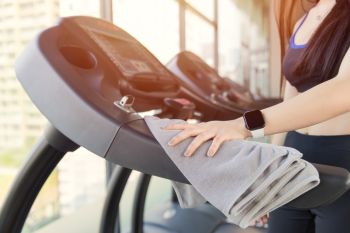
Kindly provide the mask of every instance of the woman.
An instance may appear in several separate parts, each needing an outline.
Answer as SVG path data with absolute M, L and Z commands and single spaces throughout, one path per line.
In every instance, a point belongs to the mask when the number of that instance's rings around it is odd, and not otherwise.
M 283 73 L 285 78 L 284 101 L 277 105 L 261 110 L 265 122 L 264 131 L 265 135 L 272 135 L 287 132 L 284 142 L 285 146 L 294 147 L 303 153 L 303 158 L 311 162 L 344 167 L 350 171 L 350 21 L 350 0 L 320 0 L 313 2 L 308 1 L 304 3 L 298 0 L 279 0 L 278 17 L 280 30 L 282 55 L 285 53 L 283 61 Z M 349 191 L 331 205 L 308 210 L 300 210 L 284 207 L 279 208 L 271 213 L 269 219 L 269 233 L 302 233 L 306 232 L 329 233 L 343 233 L 350 232 L 350 192 Z M 198 147 L 207 140 L 214 139 L 208 151 L 208 156 L 214 156 L 221 144 L 228 140 L 245 139 L 251 136 L 252 132 L 247 129 L 243 118 L 229 121 L 213 121 L 194 125 L 184 124 L 169 125 L 166 129 L 171 130 L 181 130 L 181 132 L 168 143 L 173 146 L 190 137 L 194 137 L 184 156 L 191 156 Z M 288 26 L 292 24 L 295 16 L 301 12 L 303 6 L 306 13 L 295 23 L 294 29 L 290 30 Z M 288 45 L 284 43 L 285 38 L 290 38 Z M 311 9 L 305 9 L 311 5 Z

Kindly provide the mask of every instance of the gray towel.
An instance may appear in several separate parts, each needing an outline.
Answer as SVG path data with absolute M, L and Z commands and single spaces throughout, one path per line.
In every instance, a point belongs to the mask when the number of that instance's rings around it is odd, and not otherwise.
M 299 151 L 291 148 L 244 140 L 238 140 L 226 142 L 222 145 L 215 156 L 211 158 L 205 155 L 212 141 L 205 142 L 191 157 L 182 156 L 192 139 L 188 139 L 174 147 L 168 146 L 168 142 L 180 131 L 161 129 L 170 124 L 185 122 L 181 120 L 160 119 L 155 117 L 146 117 L 145 120 L 152 133 L 170 158 L 192 185 L 176 182 L 172 183 L 182 208 L 194 207 L 207 201 L 227 216 L 228 220 L 244 228 L 248 227 L 251 222 L 261 217 L 267 213 L 287 203 L 318 185 L 320 181 L 317 170 L 309 163 L 301 159 L 302 155 Z

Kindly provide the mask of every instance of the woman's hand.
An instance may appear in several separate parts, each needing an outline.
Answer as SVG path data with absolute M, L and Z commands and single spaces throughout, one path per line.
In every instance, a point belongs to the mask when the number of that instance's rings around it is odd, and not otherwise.
M 260 218 L 261 219 L 257 221 L 256 224 L 258 224 L 263 225 L 268 224 L 269 214 L 268 212 L 267 214 Z
M 250 226 L 256 226 L 260 227 L 266 225 L 264 224 L 268 224 L 269 217 L 269 213 L 268 213 L 259 219 L 251 223 Z
M 212 121 L 203 123 L 195 124 L 179 124 L 169 125 L 163 129 L 170 130 L 182 130 L 180 133 L 169 141 L 168 145 L 174 146 L 181 142 L 190 137 L 194 137 L 193 141 L 190 144 L 185 152 L 184 156 L 190 156 L 205 142 L 213 138 L 213 141 L 206 155 L 213 157 L 223 142 L 230 140 L 240 139 L 244 139 L 248 137 L 250 133 L 244 126 L 244 122 L 242 118 L 237 118 L 239 119 L 228 121 Z

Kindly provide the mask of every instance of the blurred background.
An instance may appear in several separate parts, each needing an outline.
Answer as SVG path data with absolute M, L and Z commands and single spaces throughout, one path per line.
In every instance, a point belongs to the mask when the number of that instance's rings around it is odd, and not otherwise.
M 75 15 L 88 15 L 112 21 L 130 33 L 148 48 L 164 65 L 178 52 L 184 50 L 192 51 L 201 57 L 209 64 L 217 69 L 222 76 L 230 78 L 247 87 L 254 93 L 266 96 L 279 96 L 279 77 L 280 71 L 278 53 L 279 45 L 270 0 L 66 0 L 0 0 L 0 207 L 12 182 L 32 146 L 42 134 L 47 122 L 31 102 L 16 79 L 14 71 L 14 65 L 17 56 L 28 42 L 40 31 L 52 25 L 61 17 Z M 90 229 L 98 226 L 98 217 L 87 216 L 88 212 L 98 212 L 101 208 L 106 186 L 106 165 L 104 160 L 83 149 L 65 157 L 48 180 L 35 203 L 27 220 L 24 232 L 52 232 L 54 228 L 64 229 L 68 224 L 66 219 L 70 216 L 80 216 Z M 170 184 L 164 180 L 155 178 L 152 181 L 146 208 L 151 208 L 157 203 L 170 197 Z M 127 192 L 131 193 L 135 185 L 131 178 L 121 204 L 127 209 L 131 201 Z M 129 219 L 125 210 L 122 217 L 122 223 L 126 223 Z M 63 232 L 74 232 L 74 228 L 67 230 Z M 131 177 L 138 177 L 136 171 Z

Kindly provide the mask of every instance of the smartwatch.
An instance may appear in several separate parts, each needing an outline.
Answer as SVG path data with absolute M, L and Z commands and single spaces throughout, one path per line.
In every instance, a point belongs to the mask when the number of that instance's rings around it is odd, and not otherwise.
M 243 118 L 245 123 L 245 127 L 249 130 L 252 135 L 253 139 L 254 138 L 264 137 L 264 133 L 265 121 L 262 112 L 259 110 L 252 110 L 254 111 L 249 111 L 244 113 Z

